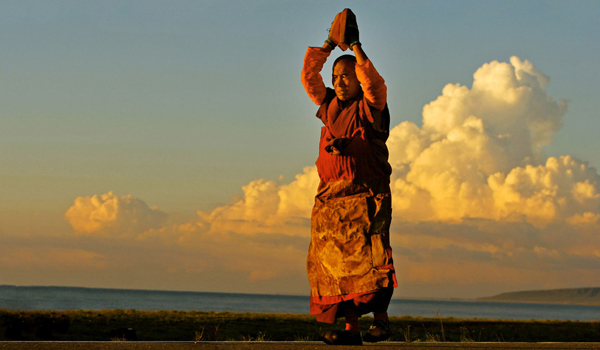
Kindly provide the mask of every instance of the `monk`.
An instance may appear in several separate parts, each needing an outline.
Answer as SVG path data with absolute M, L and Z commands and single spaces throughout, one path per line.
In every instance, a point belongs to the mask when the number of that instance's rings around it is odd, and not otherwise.
M 333 323 L 340 317 L 345 317 L 346 326 L 344 331 L 325 331 L 320 335 L 326 343 L 337 345 L 362 345 L 358 320 L 361 315 L 372 312 L 374 316 L 374 323 L 364 336 L 364 341 L 375 342 L 389 339 L 390 333 L 387 310 L 396 282 L 389 237 L 391 215 L 390 166 L 388 162 L 388 151 L 385 143 L 388 137 L 390 119 L 387 104 L 387 89 L 384 81 L 366 55 L 359 40 L 358 26 L 346 30 L 345 42 L 338 42 L 330 36 L 322 47 L 308 47 L 300 79 L 308 95 L 319 108 L 316 115 L 323 123 L 319 146 L 319 155 L 316 163 L 320 180 L 311 219 L 311 240 L 307 261 L 307 269 L 311 290 L 310 311 L 320 322 Z M 334 61 L 332 76 L 333 89 L 325 86 L 320 73 L 331 52 L 338 46 L 350 48 L 355 55 L 342 55 Z

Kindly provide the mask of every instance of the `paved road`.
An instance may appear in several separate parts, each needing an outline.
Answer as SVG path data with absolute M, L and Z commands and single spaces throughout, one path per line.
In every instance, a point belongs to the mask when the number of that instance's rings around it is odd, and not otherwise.
M 388 342 L 358 346 L 332 346 L 319 342 L 193 342 L 0 342 L 0 350 L 115 350 L 252 350 L 332 350 L 336 349 L 351 350 L 387 350 L 396 349 L 419 350 L 465 350 L 538 349 L 560 350 L 583 349 L 600 349 L 600 343 L 418 343 Z

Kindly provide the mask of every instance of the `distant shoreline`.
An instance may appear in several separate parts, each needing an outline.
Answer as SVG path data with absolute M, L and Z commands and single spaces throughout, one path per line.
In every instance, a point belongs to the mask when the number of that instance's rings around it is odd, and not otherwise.
M 494 296 L 474 298 L 429 298 L 407 297 L 396 297 L 391 300 L 426 301 L 476 302 L 510 303 L 529 304 L 566 305 L 600 306 L 600 287 L 587 287 L 582 288 L 543 290 L 522 291 L 502 293 Z M 302 298 L 309 298 L 309 295 L 279 294 L 246 293 L 208 291 L 191 291 L 169 290 L 135 289 L 95 287 L 61 286 L 50 286 L 36 285 L 26 286 L 3 284 L 0 287 L 0 291 L 14 289 L 37 289 L 46 288 L 68 290 L 95 290 L 129 292 L 160 293 L 174 293 L 189 294 L 193 293 L 241 296 L 293 297 Z M 587 297 L 587 299 L 581 299 Z
M 557 289 L 547 290 L 536 290 L 522 291 L 502 293 L 491 297 L 477 298 L 477 301 L 494 302 L 505 302 L 518 303 L 541 304 L 566 305 L 577 305 L 596 306 L 600 305 L 600 287 L 588 287 L 584 288 Z
M 551 305 L 571 305 L 592 306 L 600 306 L 600 303 L 570 302 L 561 302 L 539 301 L 524 301 L 512 300 L 508 301 L 502 300 L 473 300 L 474 302 L 478 302 L 501 303 L 507 303 L 524 304 L 528 304 Z

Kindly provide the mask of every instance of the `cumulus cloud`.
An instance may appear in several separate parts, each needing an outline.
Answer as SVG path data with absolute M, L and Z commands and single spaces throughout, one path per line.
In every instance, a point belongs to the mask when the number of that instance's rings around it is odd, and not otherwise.
M 85 234 L 127 234 L 144 232 L 152 228 L 162 227 L 168 215 L 157 208 L 150 208 L 145 202 L 130 195 L 118 197 L 112 191 L 105 194 L 82 197 L 77 197 L 72 205 L 64 215 L 75 231 Z
M 311 233 L 306 229 L 309 225 L 310 212 L 314 203 L 314 197 L 319 183 L 316 167 L 305 167 L 303 173 L 297 175 L 292 183 L 282 185 L 275 181 L 269 181 L 262 179 L 256 180 L 243 187 L 244 196 L 239 200 L 232 203 L 215 209 L 210 212 L 198 212 L 201 219 L 202 224 L 208 226 L 210 232 L 229 232 L 243 234 L 282 234 L 309 237 Z
M 455 84 L 446 85 L 438 98 L 424 107 L 422 127 L 406 121 L 391 130 L 389 143 L 391 163 L 394 169 L 392 184 L 394 195 L 395 212 L 401 220 L 459 221 L 465 218 L 512 219 L 524 220 L 540 225 L 574 215 L 598 211 L 600 200 L 598 193 L 600 179 L 595 169 L 572 156 L 552 157 L 544 161 L 543 149 L 562 126 L 562 119 L 568 107 L 565 100 L 556 101 L 545 91 L 550 79 L 528 62 L 512 56 L 510 63 L 492 62 L 484 65 L 476 71 L 472 88 Z
M 520 214 L 526 216 L 529 221 L 543 224 L 558 219 L 565 219 L 571 216 L 580 216 L 593 211 L 597 212 L 600 207 L 599 178 L 595 170 L 584 163 L 570 156 L 565 156 L 558 158 L 550 157 L 545 165 L 535 166 L 530 165 L 516 168 L 506 175 L 497 173 L 489 177 L 488 182 L 493 193 L 499 217 L 507 217 L 513 214 Z
M 73 206 L 66 211 L 65 217 L 76 232 L 94 238 L 95 246 L 102 247 L 104 240 L 98 238 L 110 237 L 118 240 L 119 246 L 130 247 L 127 252 L 147 252 L 143 255 L 135 253 L 136 262 L 111 250 L 109 259 L 110 266 L 140 264 L 150 269 L 164 271 L 175 275 L 184 274 L 190 276 L 221 276 L 221 284 L 232 289 L 234 284 L 245 283 L 248 288 L 272 280 L 286 280 L 289 285 L 290 276 L 294 277 L 295 286 L 306 284 L 303 263 L 310 233 L 309 220 L 302 216 L 311 209 L 316 185 L 313 180 L 315 169 L 307 167 L 304 174 L 297 175 L 293 183 L 282 185 L 274 181 L 256 180 L 243 187 L 244 195 L 240 200 L 207 212 L 199 211 L 196 220 L 166 226 L 166 214 L 156 208 L 151 208 L 143 201 L 131 195 L 118 196 L 111 192 L 104 194 L 76 198 Z M 237 292 L 251 290 L 237 286 Z M 309 191 L 311 195 L 302 201 L 302 195 L 308 196 Z M 150 262 L 145 255 L 153 256 Z

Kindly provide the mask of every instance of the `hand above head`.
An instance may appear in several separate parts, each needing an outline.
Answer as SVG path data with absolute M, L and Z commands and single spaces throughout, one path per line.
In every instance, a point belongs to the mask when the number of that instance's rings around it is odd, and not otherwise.
M 347 45 L 352 49 L 355 44 L 360 44 L 359 37 L 359 31 L 355 15 L 350 9 L 346 9 L 343 11 L 347 11 L 346 16 L 344 36 L 343 42 Z
M 324 42 L 333 50 L 337 45 L 344 51 L 359 43 L 359 33 L 355 14 L 350 9 L 346 8 L 341 12 L 337 14 L 331 26 L 327 40 Z
M 325 41 L 325 45 L 326 43 L 330 48 L 332 51 L 341 42 L 343 37 L 343 33 L 340 32 L 340 22 L 342 14 L 341 12 L 337 14 L 332 23 L 329 32 L 328 37 Z
M 339 46 L 344 52 L 349 48 L 354 51 L 354 45 L 360 45 L 359 36 L 359 32 L 355 14 L 350 9 L 346 8 L 341 12 L 337 14 L 332 23 L 329 32 L 328 37 L 322 47 L 323 50 L 330 52 Z

